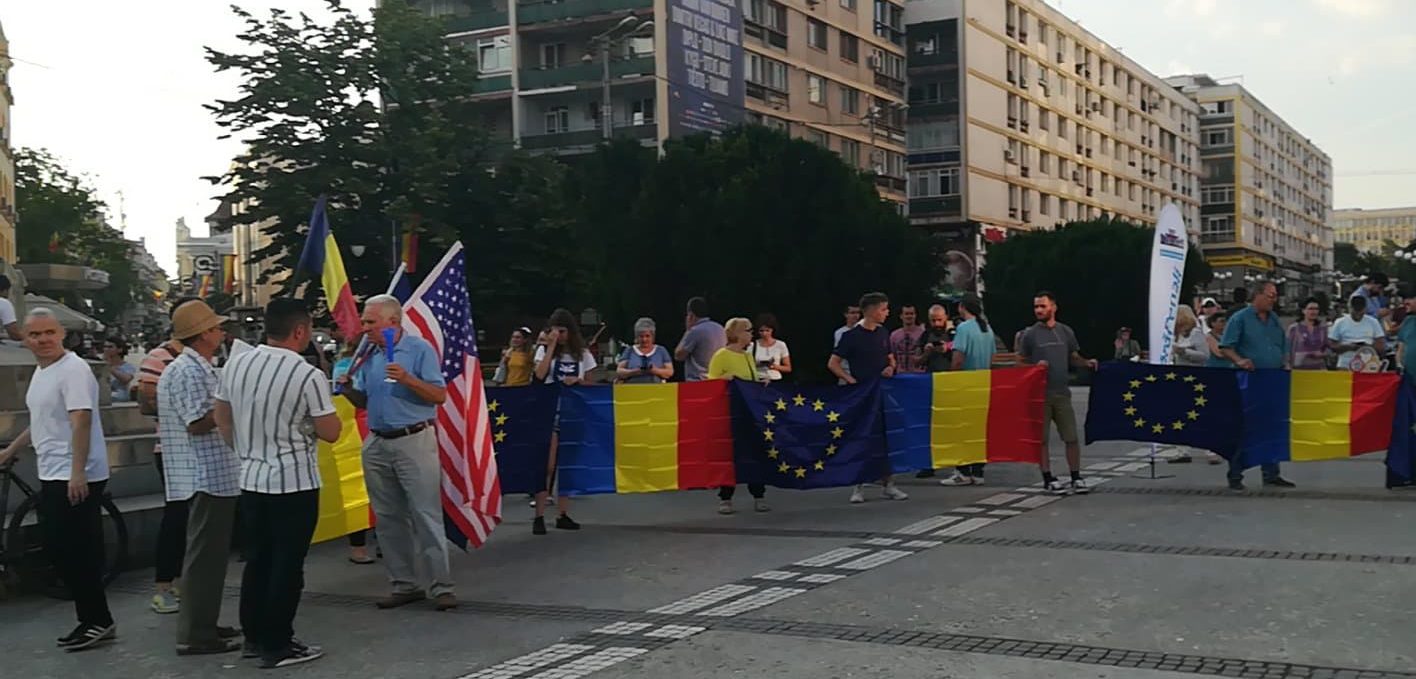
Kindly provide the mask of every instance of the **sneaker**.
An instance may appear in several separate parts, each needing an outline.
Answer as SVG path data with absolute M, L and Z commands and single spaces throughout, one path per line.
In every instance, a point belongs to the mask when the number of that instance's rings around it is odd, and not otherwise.
M 556 520 L 555 526 L 559 529 L 570 530 L 580 530 L 581 526 L 566 514 L 560 514 Z
M 434 599 L 435 604 L 434 606 L 436 611 L 447 611 L 457 608 L 458 604 L 455 595 L 449 592 L 445 592 L 437 595 Z
M 753 508 L 755 512 L 762 513 L 771 512 L 771 507 L 765 501 L 764 499 L 758 498 L 754 499 Z
M 284 653 L 277 655 L 265 655 L 261 664 L 261 669 L 274 669 L 292 666 L 315 660 L 323 656 L 321 647 L 292 643 Z
M 963 486 L 974 485 L 974 481 L 972 477 L 966 476 L 956 471 L 954 474 L 939 481 L 940 486 Z
M 415 590 L 404 592 L 394 592 L 382 599 L 378 600 L 375 604 L 378 609 L 391 609 L 399 607 L 426 599 L 426 594 L 421 590 Z
M 1079 478 L 1070 481 L 1070 483 L 1072 492 L 1076 494 L 1088 494 L 1094 484 L 1085 478 Z
M 732 501 L 730 500 L 720 500 L 717 511 L 720 515 L 731 515 L 735 512 Z
M 177 644 L 176 653 L 178 656 L 223 654 L 241 650 L 243 646 L 241 642 L 234 639 L 220 639 L 214 642 L 198 644 Z
M 856 485 L 853 489 L 849 502 L 853 504 L 860 504 L 865 502 L 866 500 L 864 493 L 864 487 L 861 485 Z
M 932 469 L 920 470 L 916 475 L 915 478 L 933 478 L 936 474 L 936 470 Z
M 258 646 L 253 641 L 245 641 L 242 646 L 241 655 L 240 657 L 244 659 L 252 659 L 261 657 L 262 654 Z
M 1188 454 L 1181 454 L 1168 460 L 1169 464 L 1184 464 L 1193 462 L 1193 457 Z
M 1290 488 L 1295 488 L 1297 485 L 1281 477 L 1275 477 L 1271 479 L 1265 479 L 1262 484 L 1267 487 Z
M 56 639 L 56 645 L 61 648 L 69 646 L 81 640 L 82 634 L 86 627 L 84 623 L 79 623 L 71 632 Z
M 1206 459 L 1207 463 L 1211 465 L 1219 465 L 1225 461 L 1222 457 L 1214 453 L 1206 453 Z
M 162 614 L 174 614 L 180 612 L 180 598 L 175 590 L 158 591 L 152 596 L 150 606 L 155 613 Z
M 1228 489 L 1232 491 L 1239 491 L 1241 492 L 1245 490 L 1245 487 L 1242 480 L 1228 480 Z
M 1068 495 L 1072 492 L 1071 483 L 1059 479 L 1055 479 L 1045 483 L 1044 488 L 1046 492 L 1056 495 Z
M 882 491 L 882 497 L 889 500 L 906 500 L 909 498 L 908 494 L 896 487 L 895 484 L 891 483 L 886 485 Z
M 221 639 L 232 639 L 242 637 L 243 633 L 241 629 L 228 626 L 217 626 L 217 636 Z
M 533 527 L 532 531 L 533 535 L 547 535 L 547 530 L 545 524 L 544 517 L 535 517 L 533 520 Z
M 89 624 L 84 624 L 72 642 L 64 646 L 65 650 L 71 652 L 87 649 L 106 641 L 110 641 L 116 638 L 116 624 L 111 624 L 104 626 Z

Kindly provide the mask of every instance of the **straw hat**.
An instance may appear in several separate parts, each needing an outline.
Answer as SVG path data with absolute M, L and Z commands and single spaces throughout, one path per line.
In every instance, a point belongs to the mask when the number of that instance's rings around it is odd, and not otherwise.
M 172 337 L 179 340 L 197 336 L 213 328 L 221 326 L 226 319 L 216 313 L 205 302 L 198 300 L 193 300 L 179 306 L 172 316 Z

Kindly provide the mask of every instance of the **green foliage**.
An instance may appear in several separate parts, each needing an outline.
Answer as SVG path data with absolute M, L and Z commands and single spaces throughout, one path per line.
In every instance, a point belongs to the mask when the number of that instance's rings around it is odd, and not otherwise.
M 105 206 L 85 180 L 69 171 L 47 150 L 20 148 L 15 153 L 16 180 L 16 202 L 21 212 L 17 227 L 17 257 L 20 262 L 37 263 L 80 264 L 105 271 L 109 274 L 109 286 L 89 295 L 95 317 L 106 323 L 113 323 L 135 300 L 137 295 L 151 293 L 140 289 L 137 273 L 129 257 L 129 246 L 120 232 L 106 224 L 104 212 Z M 87 310 L 79 297 L 71 293 L 63 295 L 61 301 L 81 311 Z
M 1148 333 L 1149 268 L 1154 229 L 1119 220 L 1099 220 L 1069 223 L 1055 231 L 1024 232 L 989 247 L 983 278 L 986 288 L 987 314 L 1010 346 L 1014 333 L 1034 322 L 1031 305 L 1034 292 L 1048 289 L 1058 297 L 1058 318 L 1074 328 L 1085 356 L 1109 359 L 1116 330 L 1123 326 L 1132 327 L 1134 336 L 1144 344 Z M 1183 304 L 1194 298 L 1195 290 L 1210 280 L 1210 268 L 1199 249 L 1192 245 L 1187 256 L 1181 298 Z

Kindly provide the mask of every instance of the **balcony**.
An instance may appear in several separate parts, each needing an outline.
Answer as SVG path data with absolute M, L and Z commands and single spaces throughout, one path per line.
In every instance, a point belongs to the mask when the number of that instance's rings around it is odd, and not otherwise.
M 570 149 L 578 147 L 592 147 L 603 141 L 603 131 L 600 127 L 559 133 L 522 136 L 521 141 L 522 148 L 527 150 Z M 617 126 L 613 129 L 613 135 L 617 138 L 621 137 L 644 140 L 657 138 L 657 125 L 651 122 L 646 124 Z
M 519 25 L 571 20 L 622 13 L 627 11 L 652 9 L 653 4 L 651 0 L 563 0 L 556 2 L 544 2 L 522 3 L 517 6 L 517 20 Z
M 462 33 L 509 25 L 507 12 L 490 9 L 483 9 L 467 15 L 453 16 L 447 16 L 443 18 L 446 31 L 450 33 Z
M 601 82 L 604 67 L 598 60 L 587 63 L 578 63 L 557 68 L 540 69 L 534 68 L 522 69 L 520 75 L 520 86 L 523 91 L 578 84 L 593 83 L 597 85 Z M 611 81 L 637 76 L 652 77 L 656 71 L 653 56 L 648 56 L 625 60 L 611 61 L 610 72 Z
M 499 76 L 485 76 L 479 77 L 472 87 L 475 94 L 485 94 L 497 92 L 509 92 L 511 88 L 511 79 L 509 75 L 503 75 Z

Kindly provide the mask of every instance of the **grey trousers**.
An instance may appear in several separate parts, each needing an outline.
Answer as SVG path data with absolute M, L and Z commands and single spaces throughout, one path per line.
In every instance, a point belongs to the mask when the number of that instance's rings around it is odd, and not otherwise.
M 178 645 L 215 644 L 220 641 L 217 630 L 223 596 L 238 497 L 220 497 L 198 492 L 188 501 L 189 511 L 185 554 L 182 575 L 182 598 L 177 627 L 177 641 Z
M 363 466 L 366 483 L 376 520 L 376 531 L 393 591 L 399 593 L 418 590 L 423 582 L 427 582 L 430 596 L 454 592 L 440 500 L 441 472 L 434 429 L 428 428 L 418 433 L 390 440 L 372 434 L 363 446 Z

